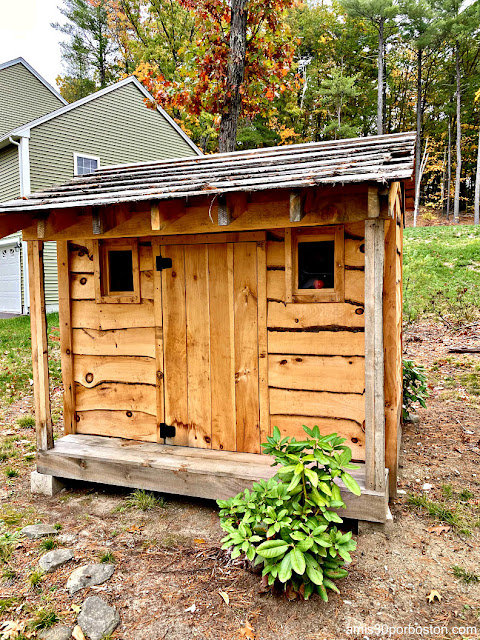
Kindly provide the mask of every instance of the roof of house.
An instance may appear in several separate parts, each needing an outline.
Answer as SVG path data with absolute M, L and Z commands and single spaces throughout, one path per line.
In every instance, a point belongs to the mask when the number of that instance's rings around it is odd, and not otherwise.
M 363 182 L 377 182 L 383 184 L 412 177 L 414 163 L 415 133 L 401 133 L 362 138 L 266 148 L 238 152 L 116 166 L 104 167 L 90 174 L 76 178 L 61 186 L 31 195 L 27 198 L 0 205 L 0 212 L 92 206 L 147 200 L 160 200 L 243 191 L 250 192 L 275 188 L 295 188 Z
M 64 104 L 67 105 L 68 103 L 54 87 L 49 83 L 32 67 L 21 57 L 17 58 L 0 64 L 0 71 L 7 68 L 17 64 L 22 64 L 31 73 Z
M 135 76 L 130 76 L 118 82 L 72 103 L 69 104 L 62 100 L 66 105 L 32 121 L 17 127 L 0 137 L 0 146 L 11 137 L 19 137 L 29 134 L 30 130 L 41 125 L 46 122 L 62 115 L 87 103 L 97 99 L 128 84 L 132 84 L 136 86 L 146 99 L 153 102 L 153 97 L 138 80 Z M 201 151 L 181 128 L 161 107 L 157 106 L 157 110 L 189 145 L 198 155 L 203 155 Z

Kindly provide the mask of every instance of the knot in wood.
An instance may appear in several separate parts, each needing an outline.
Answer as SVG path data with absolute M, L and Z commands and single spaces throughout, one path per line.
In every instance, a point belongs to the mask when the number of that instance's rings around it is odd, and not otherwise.
M 82 277 L 80 280 L 80 284 L 83 285 L 85 285 L 87 283 L 87 279 L 86 277 Z
M 126 416 L 130 418 L 130 417 L 134 416 L 133 415 L 132 411 L 127 411 L 126 414 Z
M 85 377 L 86 382 L 90 384 L 91 383 L 93 382 L 94 378 L 94 377 L 93 373 L 87 373 Z
M 355 310 L 355 314 L 359 315 L 363 315 L 364 313 L 364 309 L 362 308 L 358 308 Z

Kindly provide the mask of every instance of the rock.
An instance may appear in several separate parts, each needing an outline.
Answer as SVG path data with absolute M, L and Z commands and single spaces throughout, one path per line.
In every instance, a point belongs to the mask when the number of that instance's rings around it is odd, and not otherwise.
M 112 632 L 118 625 L 120 621 L 120 617 L 115 607 L 111 606 L 103 599 L 97 596 L 91 596 L 86 599 L 83 604 L 79 615 L 77 621 L 83 632 L 91 640 L 100 640 Z
M 70 595 L 72 595 L 84 588 L 101 584 L 107 580 L 113 575 L 115 567 L 111 564 L 105 564 L 101 563 L 97 564 L 85 565 L 73 571 L 69 577 L 66 586 L 69 591 Z
M 58 535 L 57 540 L 62 544 L 74 544 L 78 541 L 75 535 L 67 533 L 62 533 Z
M 430 491 L 433 487 L 434 486 L 428 483 L 424 483 L 422 486 L 422 490 L 425 491 Z
M 23 528 L 20 533 L 24 534 L 27 538 L 34 540 L 43 537 L 48 536 L 57 535 L 58 531 L 52 526 L 43 524 L 38 524 L 34 525 L 29 525 Z
M 71 628 L 65 625 L 57 625 L 52 628 L 42 631 L 39 635 L 39 640 L 70 640 L 72 632 Z
M 55 549 L 44 554 L 39 560 L 39 564 L 42 570 L 47 573 L 51 572 L 55 570 L 75 557 L 72 551 L 68 549 Z

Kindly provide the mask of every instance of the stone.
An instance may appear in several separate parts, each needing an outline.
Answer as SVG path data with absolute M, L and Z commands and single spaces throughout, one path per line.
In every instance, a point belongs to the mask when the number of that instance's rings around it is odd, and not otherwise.
M 65 485 L 59 478 L 45 474 L 41 474 L 34 470 L 31 474 L 31 493 L 43 495 L 50 497 L 52 497 L 61 491 Z
M 78 541 L 75 535 L 68 533 L 60 533 L 57 538 L 58 542 L 62 544 L 68 544 L 66 545 L 74 544 Z
M 77 622 L 85 636 L 93 640 L 100 640 L 111 633 L 118 625 L 120 621 L 120 617 L 115 607 L 111 606 L 104 600 L 97 596 L 91 596 L 86 599 L 78 616 Z
M 95 564 L 85 565 L 74 570 L 68 579 L 66 586 L 71 596 L 72 595 L 84 588 L 101 584 L 108 580 L 113 574 L 115 568 L 113 564 L 108 564 L 101 563 Z
M 49 629 L 42 631 L 39 635 L 39 640 L 70 640 L 71 638 L 72 632 L 71 628 L 65 625 L 57 625 Z
M 425 491 L 430 491 L 433 487 L 434 486 L 429 483 L 424 483 L 422 486 L 422 490 Z
M 358 521 L 358 534 L 363 535 L 377 532 L 386 534 L 391 532 L 394 528 L 394 524 L 393 517 L 389 508 L 387 510 L 386 520 L 384 523 L 363 521 L 361 520 Z
M 23 528 L 20 532 L 28 538 L 33 540 L 41 538 L 47 536 L 57 535 L 58 531 L 51 525 L 39 524 L 29 525 Z
M 46 553 L 40 558 L 39 563 L 40 568 L 46 573 L 54 572 L 56 569 L 74 558 L 74 554 L 71 550 L 67 549 L 55 549 Z

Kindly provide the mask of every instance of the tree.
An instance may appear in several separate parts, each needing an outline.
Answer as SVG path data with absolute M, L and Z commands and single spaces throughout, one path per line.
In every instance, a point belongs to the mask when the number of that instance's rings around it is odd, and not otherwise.
M 335 139 L 344 137 L 346 138 L 355 136 L 357 132 L 356 128 L 348 124 L 342 124 L 342 114 L 344 105 L 347 100 L 358 97 L 359 91 L 356 86 L 357 76 L 344 76 L 343 71 L 334 68 L 331 72 L 329 77 L 324 78 L 320 86 L 321 93 L 329 111 L 332 110 L 335 115 L 335 120 L 327 123 L 326 131 L 333 131 Z
M 62 59 L 67 69 L 67 77 L 74 81 L 66 84 L 71 86 L 76 84 L 80 91 L 89 86 L 88 80 L 93 81 L 102 89 L 115 77 L 113 68 L 116 50 L 116 44 L 110 36 L 108 14 L 108 0 L 64 0 L 64 6 L 59 10 L 67 20 L 64 24 L 55 23 L 51 26 L 70 37 L 67 42 L 62 43 Z
M 378 73 L 377 90 L 377 134 L 383 134 L 384 130 L 384 106 L 385 62 L 386 28 L 389 22 L 397 13 L 396 0 L 342 0 L 342 5 L 351 17 L 364 19 L 373 25 L 378 33 L 378 52 L 377 69 Z

